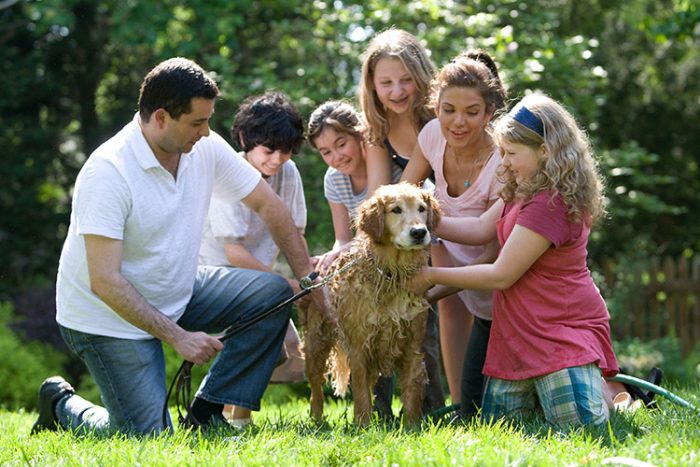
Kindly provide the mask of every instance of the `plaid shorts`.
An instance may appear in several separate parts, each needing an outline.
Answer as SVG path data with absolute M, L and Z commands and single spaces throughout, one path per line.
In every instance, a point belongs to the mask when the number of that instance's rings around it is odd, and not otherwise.
M 600 369 L 594 364 L 568 368 L 538 377 L 524 380 L 506 380 L 489 377 L 486 382 L 482 410 L 482 420 L 491 421 L 503 418 L 514 418 L 526 416 L 542 411 L 547 421 L 554 426 L 561 427 L 576 425 L 601 425 L 609 419 L 609 410 L 603 398 L 603 381 Z

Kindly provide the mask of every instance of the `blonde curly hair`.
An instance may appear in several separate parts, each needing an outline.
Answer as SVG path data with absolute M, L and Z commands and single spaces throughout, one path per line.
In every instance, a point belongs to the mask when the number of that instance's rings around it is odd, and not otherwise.
M 544 157 L 540 160 L 538 172 L 528 181 L 517 183 L 513 174 L 506 166 L 501 166 L 498 176 L 503 185 L 500 195 L 506 202 L 531 199 L 537 192 L 549 190 L 562 196 L 568 208 L 569 219 L 575 222 L 583 221 L 590 225 L 604 217 L 606 213 L 607 199 L 603 196 L 604 182 L 593 154 L 589 140 L 572 115 L 559 103 L 542 93 L 537 92 L 529 95 L 521 100 L 517 107 L 523 106 L 533 114 L 541 122 L 543 135 L 513 118 L 514 112 L 501 116 L 495 123 L 493 129 L 494 140 L 500 145 L 504 142 L 524 145 L 539 151 L 544 145 Z

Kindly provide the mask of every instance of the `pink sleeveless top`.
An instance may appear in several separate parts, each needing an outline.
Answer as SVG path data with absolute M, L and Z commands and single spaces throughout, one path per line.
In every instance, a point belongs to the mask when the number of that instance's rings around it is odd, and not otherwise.
M 496 171 L 502 159 L 497 149 L 482 169 L 477 179 L 473 181 L 465 192 L 456 197 L 450 196 L 447 191 L 447 183 L 444 176 L 444 156 L 447 142 L 442 134 L 438 119 L 433 119 L 425 125 L 418 137 L 418 142 L 423 153 L 435 173 L 435 195 L 439 200 L 445 216 L 452 217 L 477 217 L 487 210 L 488 205 L 497 199 L 500 186 L 496 179 Z M 469 311 L 476 316 L 490 321 L 492 317 L 492 295 L 491 291 L 464 290 L 459 292 L 459 296 Z M 442 240 L 454 266 L 461 266 L 468 265 L 483 252 L 485 246 L 471 246 Z

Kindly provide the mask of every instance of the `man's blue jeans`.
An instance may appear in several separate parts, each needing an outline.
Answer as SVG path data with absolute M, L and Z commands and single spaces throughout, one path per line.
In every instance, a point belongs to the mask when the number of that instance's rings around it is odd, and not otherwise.
M 169 419 L 167 427 L 163 426 L 162 411 L 166 398 L 165 361 L 161 342 L 157 339 L 137 340 L 120 339 L 84 333 L 61 327 L 61 332 L 68 347 L 85 362 L 100 391 L 104 408 L 93 404 L 76 395 L 61 400 L 56 407 L 56 414 L 62 426 L 87 431 L 98 429 L 153 434 L 173 426 Z M 291 310 L 291 304 L 251 327 L 241 334 L 226 340 L 223 348 L 212 364 L 196 395 L 210 402 L 235 405 L 259 411 L 261 398 L 279 356 Z M 201 331 L 213 334 L 221 333 L 231 325 L 248 321 L 291 296 L 292 292 L 286 280 L 275 274 L 236 268 L 199 267 L 192 297 L 178 324 L 188 331 Z

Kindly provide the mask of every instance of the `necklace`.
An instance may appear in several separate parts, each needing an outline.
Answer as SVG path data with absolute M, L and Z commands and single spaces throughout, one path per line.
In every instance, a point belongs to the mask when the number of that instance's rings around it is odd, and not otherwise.
M 469 188 L 475 179 L 478 178 L 478 174 L 484 163 L 490 157 L 491 151 L 491 144 L 488 143 L 482 147 L 477 154 L 468 165 L 468 174 L 466 177 L 459 159 L 453 148 L 449 148 L 460 176 L 464 181 L 465 188 Z M 476 177 L 474 176 L 476 172 Z

